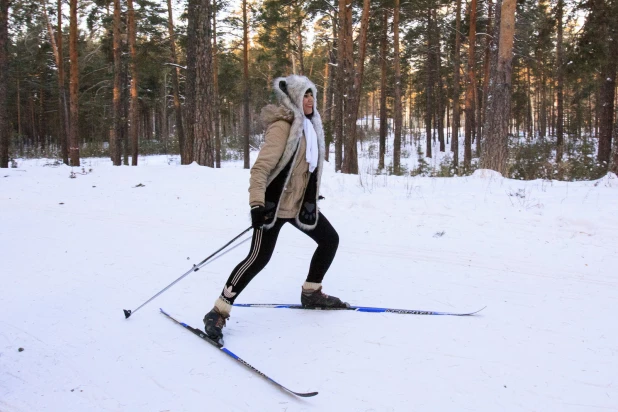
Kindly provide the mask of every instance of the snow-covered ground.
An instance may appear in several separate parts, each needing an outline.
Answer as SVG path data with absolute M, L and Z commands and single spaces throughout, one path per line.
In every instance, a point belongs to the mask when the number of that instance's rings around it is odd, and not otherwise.
M 128 411 L 581 411 L 618 410 L 618 213 L 618 178 L 611 174 L 595 182 L 515 181 L 481 169 L 472 176 L 451 179 L 337 174 L 329 164 L 324 173 L 321 209 L 341 234 L 340 250 L 324 282 L 325 291 L 357 305 L 448 311 L 468 311 L 487 306 L 477 317 L 452 317 L 235 308 L 225 330 L 225 346 L 268 375 L 295 391 L 320 391 L 317 397 L 303 399 L 287 394 L 159 314 L 159 306 L 192 326 L 201 327 L 203 315 L 211 308 L 231 270 L 248 250 L 248 241 L 190 275 L 125 320 L 122 309 L 134 309 L 249 226 L 247 189 L 249 172 L 231 163 L 220 169 L 178 165 L 177 157 L 141 157 L 139 167 L 113 167 L 106 159 L 85 159 L 85 173 L 69 179 L 71 168 L 46 166 L 47 160 L 19 161 L 16 169 L 0 169 L 0 412 L 63 411 Z M 297 302 L 312 253 L 313 242 L 290 226 L 283 228 L 273 259 L 236 302 Z

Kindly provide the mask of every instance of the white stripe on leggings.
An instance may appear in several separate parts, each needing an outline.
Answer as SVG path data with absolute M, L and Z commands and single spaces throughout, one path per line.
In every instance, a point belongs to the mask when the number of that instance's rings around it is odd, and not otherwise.
M 262 234 L 264 229 L 260 228 L 256 234 L 256 241 L 254 245 L 254 248 L 249 258 L 245 263 L 239 270 L 233 279 L 231 283 L 232 286 L 236 286 L 237 283 L 244 274 L 249 267 L 253 264 L 257 257 L 261 246 Z

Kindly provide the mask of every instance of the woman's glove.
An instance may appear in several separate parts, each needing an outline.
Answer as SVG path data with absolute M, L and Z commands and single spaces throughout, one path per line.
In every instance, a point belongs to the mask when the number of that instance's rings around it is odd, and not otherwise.
M 257 205 L 259 206 L 253 206 L 251 209 L 251 214 L 252 226 L 255 230 L 256 229 L 262 228 L 265 222 L 265 207 L 263 206 Z
M 301 222 L 307 224 L 314 224 L 316 219 L 316 212 L 317 212 L 315 203 L 305 202 L 302 207 L 300 211 L 299 217 Z

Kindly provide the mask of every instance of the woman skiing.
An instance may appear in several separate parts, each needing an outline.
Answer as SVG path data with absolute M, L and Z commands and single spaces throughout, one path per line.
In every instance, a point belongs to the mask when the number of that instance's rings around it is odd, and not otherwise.
M 248 256 L 234 268 L 212 310 L 204 316 L 205 331 L 211 339 L 218 341 L 222 338 L 222 329 L 225 325 L 235 300 L 252 279 L 264 268 L 272 256 L 279 233 L 283 225 L 289 223 L 307 235 L 317 243 L 306 280 L 302 286 L 301 303 L 304 307 L 317 308 L 344 308 L 350 306 L 338 298 L 324 294 L 322 290 L 322 281 L 335 256 L 339 241 L 338 234 L 326 218 L 318 209 L 318 201 L 325 146 L 321 119 L 315 104 L 316 86 L 305 76 L 292 75 L 274 80 L 274 91 L 282 105 L 268 105 L 261 111 L 261 118 L 266 128 L 265 139 L 256 161 L 251 170 L 249 194 L 253 232 L 251 247 Z

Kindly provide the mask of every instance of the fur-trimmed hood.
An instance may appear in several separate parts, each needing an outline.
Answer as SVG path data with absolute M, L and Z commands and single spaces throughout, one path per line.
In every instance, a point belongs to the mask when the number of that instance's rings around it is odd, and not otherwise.
M 276 78 L 273 83 L 275 93 L 283 105 L 285 106 L 301 117 L 304 117 L 303 106 L 303 99 L 305 92 L 309 89 L 311 89 L 314 97 L 313 116 L 320 117 L 317 108 L 317 89 L 314 83 L 304 76 L 292 75 L 289 76 Z
M 273 82 L 273 88 L 276 96 L 283 107 L 279 109 L 269 108 L 270 104 L 262 110 L 262 118 L 274 119 L 278 116 L 283 119 L 289 122 L 289 118 L 285 113 L 286 108 L 293 114 L 291 124 L 292 124 L 289 138 L 289 142 L 297 141 L 303 136 L 303 123 L 305 116 L 303 109 L 303 100 L 305 92 L 310 88 L 313 94 L 313 113 L 310 120 L 314 127 L 317 137 L 319 149 L 319 161 L 318 168 L 321 169 L 325 150 L 325 144 L 323 128 L 321 117 L 317 109 L 317 89 L 314 83 L 304 76 L 292 75 L 289 76 L 276 78 Z

